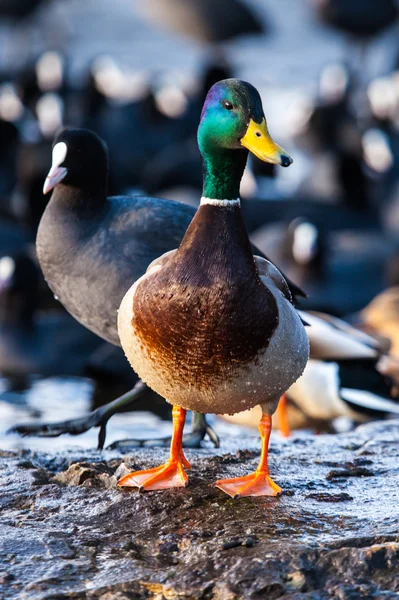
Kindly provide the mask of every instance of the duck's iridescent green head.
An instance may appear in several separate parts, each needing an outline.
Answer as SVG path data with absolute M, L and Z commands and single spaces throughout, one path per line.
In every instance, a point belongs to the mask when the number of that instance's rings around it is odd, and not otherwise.
M 218 149 L 233 150 L 247 149 L 263 161 L 287 167 L 292 163 L 292 157 L 272 140 L 268 131 L 260 96 L 255 87 L 248 83 L 237 79 L 226 79 L 215 84 L 209 91 L 203 107 L 198 133 L 198 142 L 202 155 L 213 153 Z

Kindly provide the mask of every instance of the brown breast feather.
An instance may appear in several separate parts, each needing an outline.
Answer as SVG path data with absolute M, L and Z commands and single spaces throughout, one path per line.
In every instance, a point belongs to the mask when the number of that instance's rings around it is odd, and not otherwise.
M 192 223 L 180 248 L 160 270 L 142 281 L 137 287 L 133 300 L 133 326 L 136 334 L 161 373 L 166 371 L 171 378 L 202 389 L 211 381 L 228 379 L 235 376 L 265 351 L 278 324 L 278 311 L 275 299 L 259 278 L 250 249 L 245 240 L 246 233 L 239 219 L 234 231 L 236 220 L 230 210 L 223 213 L 218 222 L 215 218 L 211 220 L 204 210 L 214 207 L 202 207 L 199 212 L 199 223 Z M 245 233 L 243 253 L 240 235 Z M 207 227 L 201 227 L 201 221 L 208 219 Z

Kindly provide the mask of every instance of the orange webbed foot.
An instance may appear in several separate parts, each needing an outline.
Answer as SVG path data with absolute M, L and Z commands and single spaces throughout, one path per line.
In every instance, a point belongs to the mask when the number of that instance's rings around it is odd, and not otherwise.
M 276 496 L 281 494 L 282 490 L 271 478 L 266 471 L 257 470 L 255 472 L 245 476 L 231 479 L 219 480 L 215 483 L 215 486 L 234 498 L 249 496 Z
M 173 460 L 169 459 L 166 463 L 158 467 L 146 470 L 132 472 L 121 478 L 118 483 L 118 487 L 138 487 L 140 491 L 153 491 L 177 487 L 185 487 L 188 483 L 188 477 L 183 467 L 190 468 L 189 462 L 182 456 L 180 460 Z
M 118 483 L 118 487 L 138 487 L 140 491 L 160 490 L 177 487 L 185 487 L 188 482 L 188 478 L 184 468 L 190 469 L 192 467 L 184 455 L 182 447 L 182 437 L 186 411 L 180 407 L 174 406 L 172 411 L 173 431 L 169 458 L 164 465 L 154 468 L 130 473 L 120 479 Z

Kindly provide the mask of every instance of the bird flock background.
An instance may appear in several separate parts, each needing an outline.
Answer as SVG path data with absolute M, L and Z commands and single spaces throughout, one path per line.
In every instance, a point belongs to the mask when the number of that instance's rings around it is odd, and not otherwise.
M 252 243 L 308 295 L 300 300 L 301 318 L 329 341 L 329 352 L 315 352 L 302 378 L 286 393 L 286 416 L 278 413 L 275 422 L 286 436 L 290 430 L 336 432 L 368 420 L 398 415 L 399 345 L 399 11 L 396 0 L 281 0 L 277 3 L 254 0 L 120 0 L 111 4 L 101 0 L 0 0 L 0 402 L 2 447 L 49 447 L 70 443 L 68 436 L 50 440 L 18 437 L 18 433 L 34 435 L 87 432 L 73 441 L 89 447 L 96 445 L 97 432 L 90 427 L 100 425 L 104 444 L 106 421 L 114 411 L 101 409 L 92 422 L 47 428 L 44 423 L 78 418 L 131 390 L 138 381 L 120 349 L 81 325 L 68 313 L 46 283 L 37 260 L 35 245 L 37 230 L 50 196 L 43 194 L 43 184 L 51 166 L 53 140 L 63 125 L 91 129 L 107 143 L 109 162 L 108 194 L 164 197 L 187 203 L 187 225 L 202 194 L 202 165 L 195 135 L 207 90 L 219 80 L 235 76 L 251 82 L 260 91 L 271 132 L 294 157 L 294 165 L 284 170 L 251 157 L 241 185 L 242 211 Z M 126 437 L 158 437 L 169 432 L 170 407 L 154 394 L 141 389 L 132 413 L 114 416 L 107 426 L 107 443 Z M 259 415 L 247 413 L 233 417 L 234 424 L 211 419 L 210 437 L 239 434 L 242 426 L 257 426 Z M 145 242 L 165 236 L 166 220 Z

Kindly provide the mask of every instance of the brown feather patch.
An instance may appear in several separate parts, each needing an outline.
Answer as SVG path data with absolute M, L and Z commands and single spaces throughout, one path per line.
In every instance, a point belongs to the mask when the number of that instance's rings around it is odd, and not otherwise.
M 204 206 L 197 213 L 177 253 L 157 272 L 144 279 L 137 287 L 133 300 L 133 327 L 142 345 L 160 373 L 164 373 L 167 379 L 205 390 L 213 382 L 234 378 L 247 365 L 254 363 L 258 355 L 266 349 L 278 323 L 278 313 L 276 301 L 271 293 L 260 280 L 254 262 L 245 230 L 238 209 L 226 209 Z

